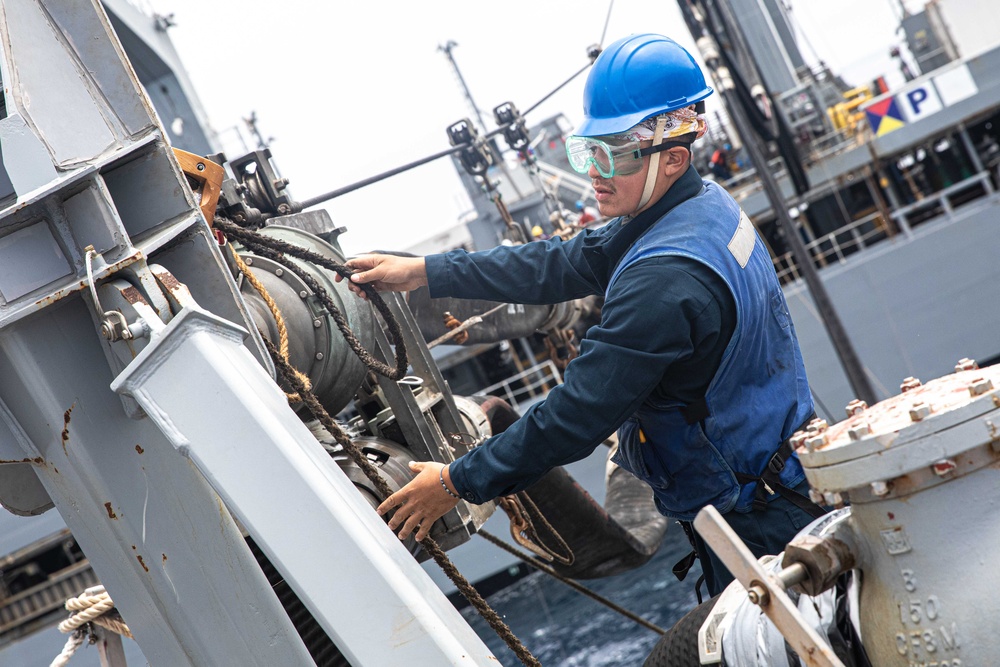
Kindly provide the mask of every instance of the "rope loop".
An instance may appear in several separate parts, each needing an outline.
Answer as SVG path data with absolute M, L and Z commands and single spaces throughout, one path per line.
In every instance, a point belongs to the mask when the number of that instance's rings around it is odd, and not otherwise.
M 286 255 L 329 269 L 349 280 L 352 270 L 319 254 L 284 241 L 266 236 L 239 226 L 227 220 L 216 217 L 214 226 L 238 241 L 253 253 L 280 263 L 301 278 L 321 301 L 352 350 L 369 369 L 394 381 L 402 379 L 406 374 L 408 363 L 405 343 L 401 328 L 383 298 L 371 285 L 361 284 L 362 288 L 385 322 L 389 338 L 394 348 L 395 368 L 391 368 L 366 350 L 351 330 L 346 318 L 333 301 L 326 289 L 322 287 L 314 277 L 295 263 L 286 260 Z
M 65 608 L 73 613 L 58 625 L 59 631 L 71 634 L 62 650 L 50 664 L 50 667 L 64 667 L 82 644 L 89 638 L 92 644 L 96 639 L 92 628 L 96 625 L 109 631 L 133 639 L 132 633 L 119 614 L 112 599 L 102 586 L 86 589 L 82 595 L 66 599 Z

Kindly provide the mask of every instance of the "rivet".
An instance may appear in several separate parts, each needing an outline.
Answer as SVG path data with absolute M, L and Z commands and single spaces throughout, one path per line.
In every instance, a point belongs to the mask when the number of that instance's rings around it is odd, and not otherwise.
M 903 381 L 900 387 L 901 392 L 906 392 L 921 386 L 922 382 L 918 379 L 913 377 L 906 377 Z
M 320 319 L 314 319 L 313 324 L 314 328 L 319 328 L 323 325 Z
M 315 359 L 317 360 L 321 360 L 324 358 L 324 354 L 322 352 L 318 352 L 317 354 L 316 352 Z
M 871 483 L 871 490 L 874 495 L 880 497 L 886 496 L 889 492 L 889 488 L 888 484 L 884 481 L 876 481 Z
M 918 422 L 927 417 L 931 412 L 931 406 L 922 401 L 917 401 L 911 407 L 909 413 L 910 417 L 913 422 Z
M 197 163 L 196 168 L 199 171 L 204 171 L 206 167 L 204 163 L 201 162 Z
M 304 299 L 307 298 L 308 294 L 306 290 L 303 290 L 299 292 L 299 296 Z
M 975 397 L 983 394 L 993 389 L 992 381 L 988 378 L 981 378 L 974 379 L 968 386 L 969 391 L 971 396 Z
M 278 278 L 279 277 L 283 276 L 284 272 L 284 270 L 280 268 L 278 268 L 275 270 L 275 274 Z
M 853 442 L 861 439 L 871 433 L 870 425 L 867 423 L 862 423 L 852 427 L 848 431 L 848 435 Z
M 979 367 L 976 361 L 972 359 L 968 358 L 964 358 L 959 361 L 955 367 L 955 371 L 958 372 L 978 369 Z
M 869 407 L 865 401 L 858 399 L 854 399 L 845 407 L 848 418 L 849 417 L 859 414 Z
M 253 258 L 251 257 L 246 257 L 244 260 L 246 265 L 251 266 L 253 265 Z

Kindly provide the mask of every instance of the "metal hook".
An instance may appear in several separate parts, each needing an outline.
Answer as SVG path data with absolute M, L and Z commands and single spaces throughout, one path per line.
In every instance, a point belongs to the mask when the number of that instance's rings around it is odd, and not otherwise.
M 396 382 L 398 384 L 405 385 L 415 387 L 419 387 L 424 384 L 424 380 L 417 376 L 405 376 Z

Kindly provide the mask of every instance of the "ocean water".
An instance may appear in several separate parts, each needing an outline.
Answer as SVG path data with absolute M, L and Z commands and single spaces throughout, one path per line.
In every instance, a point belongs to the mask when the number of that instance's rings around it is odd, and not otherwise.
M 629 667 L 641 665 L 659 639 L 660 635 L 541 572 L 535 572 L 486 599 L 515 634 L 545 667 Z M 700 568 L 696 564 L 682 583 L 670 572 L 674 564 L 691 550 L 680 527 L 673 523 L 668 530 L 661 548 L 651 560 L 641 567 L 612 577 L 579 581 L 582 585 L 646 620 L 666 630 L 697 605 L 694 583 L 700 575 Z M 461 613 L 504 666 L 515 667 L 522 663 L 473 608 L 467 607 Z

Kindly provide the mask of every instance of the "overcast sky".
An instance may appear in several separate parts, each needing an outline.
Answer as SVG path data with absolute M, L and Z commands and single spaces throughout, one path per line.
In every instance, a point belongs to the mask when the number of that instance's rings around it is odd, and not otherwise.
M 161 14 L 175 14 L 170 35 L 184 61 L 214 129 L 232 141 L 232 128 L 255 110 L 262 133 L 272 138 L 272 153 L 294 196 L 302 200 L 448 148 L 446 127 L 473 113 L 440 46 L 451 40 L 457 43 L 452 53 L 472 94 L 492 130 L 492 108 L 508 100 L 525 111 L 587 63 L 586 48 L 600 40 L 611 7 L 605 44 L 633 32 L 660 32 L 695 50 L 674 0 L 506 0 L 502 2 L 373 0 L 358 2 L 303 0 L 145 0 Z M 341 239 L 348 254 L 377 247 L 403 249 L 456 223 L 470 206 L 449 159 L 444 159 L 326 203 L 336 222 L 349 230 Z M 806 61 L 823 60 L 855 86 L 885 73 L 891 82 L 903 82 L 886 52 L 896 42 L 898 0 L 784 0 L 791 5 L 794 24 L 808 37 L 801 45 Z M 526 117 L 530 124 L 563 112 L 573 125 L 580 121 L 583 74 Z

